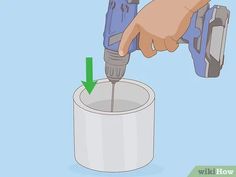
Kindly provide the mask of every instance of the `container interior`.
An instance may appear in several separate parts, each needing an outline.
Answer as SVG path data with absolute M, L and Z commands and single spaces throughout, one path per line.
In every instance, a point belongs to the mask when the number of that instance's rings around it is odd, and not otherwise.
M 146 104 L 149 99 L 149 94 L 147 90 L 143 87 L 137 83 L 135 83 L 127 81 L 121 81 L 117 83 L 116 83 L 115 87 L 114 104 L 114 112 L 122 112 L 134 110 Z M 111 112 L 111 103 L 112 89 L 112 85 L 110 82 L 106 81 L 107 82 L 101 82 L 97 84 L 94 90 L 91 95 L 88 94 L 86 90 L 83 90 L 80 95 L 80 99 L 83 104 L 92 109 L 104 112 Z

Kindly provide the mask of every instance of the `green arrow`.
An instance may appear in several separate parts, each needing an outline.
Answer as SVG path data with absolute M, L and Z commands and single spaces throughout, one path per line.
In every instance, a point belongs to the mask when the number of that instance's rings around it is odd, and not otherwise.
M 95 87 L 97 83 L 97 81 L 94 81 L 93 78 L 93 58 L 91 57 L 87 57 L 86 60 L 86 82 L 82 81 L 82 83 L 87 91 L 88 91 L 89 94 L 91 94 Z

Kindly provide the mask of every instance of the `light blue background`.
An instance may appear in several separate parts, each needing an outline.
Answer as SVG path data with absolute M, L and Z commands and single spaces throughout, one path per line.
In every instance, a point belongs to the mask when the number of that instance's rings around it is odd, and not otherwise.
M 95 172 L 84 168 L 76 164 L 73 154 L 73 144 L 72 95 L 74 91 L 85 77 L 85 56 L 94 56 L 94 75 L 96 79 L 104 78 L 104 70 L 102 36 L 108 0 L 91 1 L 71 0 L 0 0 L 0 177 L 90 177 L 97 176 L 104 177 L 113 176 L 117 177 L 126 176 L 184 177 L 188 175 L 193 167 L 197 165 L 236 165 L 236 144 L 235 140 L 236 130 L 236 74 L 235 33 L 236 1 L 211 1 L 215 4 L 227 5 L 231 12 L 231 18 L 227 44 L 225 65 L 220 78 L 216 79 L 203 79 L 196 76 L 190 54 L 186 46 L 182 46 L 174 53 L 161 53 L 149 60 L 145 59 L 139 51 L 133 54 L 126 73 L 126 77 L 144 82 L 149 85 L 155 90 L 157 95 L 156 114 L 156 144 L 155 159 L 148 167 L 132 172 L 121 174 L 110 174 Z M 143 1 L 143 5 L 149 1 Z

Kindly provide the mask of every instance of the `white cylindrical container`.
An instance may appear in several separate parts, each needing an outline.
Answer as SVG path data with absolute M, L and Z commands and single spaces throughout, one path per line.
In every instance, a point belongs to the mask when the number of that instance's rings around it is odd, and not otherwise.
M 115 95 L 114 112 L 110 112 L 111 106 L 112 84 L 107 80 L 100 80 L 90 96 L 83 87 L 78 88 L 74 94 L 74 129 L 75 157 L 77 162 L 83 166 L 90 169 L 107 172 L 120 172 L 134 170 L 146 166 L 153 159 L 154 153 L 154 130 L 155 108 L 155 95 L 152 89 L 145 84 L 132 80 L 127 80 L 123 79 L 115 85 Z

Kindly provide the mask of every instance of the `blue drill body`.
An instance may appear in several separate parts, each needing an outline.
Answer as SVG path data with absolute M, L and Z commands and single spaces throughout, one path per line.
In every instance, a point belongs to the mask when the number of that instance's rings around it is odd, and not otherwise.
M 110 0 L 108 10 L 106 17 L 106 22 L 104 36 L 104 47 L 109 50 L 118 51 L 119 46 L 120 42 L 120 37 L 124 31 L 137 14 L 138 5 L 136 4 L 129 4 L 127 0 L 115 0 L 117 1 Z M 137 40 L 135 39 L 132 43 L 130 47 L 130 53 L 135 51 L 136 49 L 137 51 Z M 111 39 L 116 37 L 116 35 L 118 40 L 111 41 Z
M 193 15 L 190 25 L 187 31 L 182 38 L 182 42 L 189 44 L 189 49 L 192 56 L 194 65 L 195 71 L 198 76 L 206 78 L 211 77 L 218 77 L 224 62 L 224 53 L 227 29 L 229 18 L 229 12 L 226 7 L 220 6 L 213 6 L 211 9 L 208 4 L 200 10 Z M 124 57 L 120 57 L 118 53 L 119 46 L 122 35 L 125 30 L 135 17 L 138 11 L 138 0 L 110 0 L 106 17 L 106 22 L 104 34 L 105 59 L 106 63 L 106 74 L 109 80 L 113 82 L 119 81 L 123 76 L 130 57 L 130 53 L 138 50 L 138 39 L 134 39 L 130 47 L 128 55 Z M 219 36 L 223 36 L 220 39 Z M 210 42 L 214 41 L 214 43 Z M 215 39 L 219 41 L 214 40 Z

